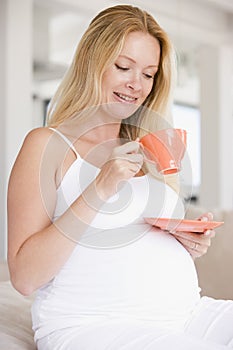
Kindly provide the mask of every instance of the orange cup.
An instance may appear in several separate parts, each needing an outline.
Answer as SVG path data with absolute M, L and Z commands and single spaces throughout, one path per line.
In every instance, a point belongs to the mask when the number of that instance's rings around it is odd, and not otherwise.
M 169 128 L 167 129 L 159 130 L 153 133 L 150 133 L 142 137 L 139 142 L 142 146 L 144 152 L 145 160 L 155 164 L 159 172 L 165 175 L 177 173 L 181 170 L 181 161 L 183 158 L 186 150 L 187 132 L 183 129 Z

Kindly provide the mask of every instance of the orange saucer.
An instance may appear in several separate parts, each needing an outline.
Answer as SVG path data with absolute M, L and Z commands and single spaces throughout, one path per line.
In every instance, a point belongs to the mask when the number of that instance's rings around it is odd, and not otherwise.
M 149 217 L 151 218 L 144 218 L 145 222 L 153 226 L 161 228 L 162 230 L 171 231 L 195 232 L 203 233 L 204 231 L 213 229 L 223 224 L 224 222 L 212 221 L 190 220 L 184 219 L 180 219 L 158 218 L 153 218 Z

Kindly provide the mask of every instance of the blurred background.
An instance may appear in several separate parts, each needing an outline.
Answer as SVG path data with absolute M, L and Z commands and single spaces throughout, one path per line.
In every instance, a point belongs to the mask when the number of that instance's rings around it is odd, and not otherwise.
M 178 63 L 178 78 L 173 109 L 175 126 L 188 129 L 188 153 L 192 169 L 192 176 L 184 176 L 183 183 L 193 203 L 209 208 L 233 209 L 233 7 L 233 0 L 138 0 L 125 2 L 109 0 L 0 0 L 0 114 L 1 118 L 0 139 L 0 167 L 1 171 L 0 194 L 0 260 L 6 258 L 6 193 L 9 174 L 26 133 L 33 128 L 44 125 L 46 108 L 48 103 L 72 59 L 77 43 L 93 17 L 103 8 L 122 3 L 136 5 L 150 12 L 167 32 L 173 41 L 177 53 Z

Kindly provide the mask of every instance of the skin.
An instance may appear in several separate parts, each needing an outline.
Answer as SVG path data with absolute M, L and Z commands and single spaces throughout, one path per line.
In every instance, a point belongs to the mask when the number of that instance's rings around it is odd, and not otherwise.
M 114 115 L 117 118 L 121 119 L 130 116 L 144 101 L 151 91 L 159 63 L 160 53 L 160 47 L 158 41 L 148 34 L 138 32 L 134 32 L 129 34 L 120 54 L 115 63 L 108 68 L 104 74 L 102 86 L 103 90 L 103 103 L 107 103 L 108 106 L 120 105 L 119 109 L 120 113 L 109 113 L 108 120 Z M 144 52 L 148 53 L 146 55 L 142 54 Z
M 199 257 L 200 257 L 206 253 L 211 244 L 211 239 L 215 237 L 215 231 L 213 230 L 207 230 L 202 234 L 198 233 L 186 232 L 174 232 L 173 234 L 176 238 L 188 251 L 194 260 Z M 198 220 L 205 220 L 203 221 L 213 220 L 213 214 L 209 212 L 208 212 L 199 217 Z
M 56 275 L 67 260 L 76 246 L 75 238 L 71 235 L 78 232 L 81 236 L 98 212 L 104 201 L 116 193 L 118 187 L 121 182 L 140 175 L 144 157 L 138 152 L 140 147 L 138 141 L 132 141 L 122 145 L 117 137 L 119 131 L 121 119 L 127 117 L 131 111 L 143 102 L 151 90 L 159 59 L 159 46 L 157 41 L 147 34 L 138 32 L 128 35 L 121 53 L 114 64 L 105 71 L 103 82 L 103 102 L 111 106 L 95 116 L 96 127 L 94 126 L 78 138 L 74 145 L 81 157 L 86 158 L 101 169 L 95 180 L 87 187 L 82 196 L 78 197 L 66 212 L 53 224 L 52 219 L 56 203 L 56 190 L 63 176 L 76 158 L 74 152 L 65 145 L 58 136 L 52 136 L 54 132 L 47 128 L 40 128 L 33 130 L 28 134 L 18 155 L 10 177 L 8 193 L 8 260 L 12 283 L 17 290 L 24 295 L 28 295 L 49 281 Z M 175 237 L 181 242 L 194 258 L 205 253 L 214 234 L 212 231 L 210 235 L 205 235 L 185 233 L 174 233 Z M 96 156 L 98 147 L 102 147 L 100 159 Z M 193 249 L 194 242 L 198 243 L 198 251 Z

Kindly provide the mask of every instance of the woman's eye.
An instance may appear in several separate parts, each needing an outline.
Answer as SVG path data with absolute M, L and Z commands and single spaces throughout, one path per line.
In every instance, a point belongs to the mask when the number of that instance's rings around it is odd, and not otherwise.
M 117 64 L 115 64 L 116 68 L 120 70 L 126 71 L 130 69 L 127 67 L 120 66 Z
M 155 77 L 149 74 L 144 74 L 145 77 L 149 79 L 153 79 Z

